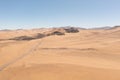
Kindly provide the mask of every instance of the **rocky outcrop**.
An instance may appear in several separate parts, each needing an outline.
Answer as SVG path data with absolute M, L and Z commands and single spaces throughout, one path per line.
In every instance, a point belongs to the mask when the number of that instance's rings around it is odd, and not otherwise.
M 65 35 L 65 33 L 63 32 L 57 31 L 55 31 L 50 34 L 52 35 Z
M 65 33 L 75 33 L 79 32 L 79 29 L 78 28 L 71 27 L 67 28 L 54 28 L 49 31 L 48 31 L 45 33 L 37 33 L 36 35 L 30 36 L 23 36 L 15 37 L 8 40 L 15 40 L 19 41 L 26 40 L 30 40 L 43 38 L 49 36 L 55 35 L 62 36 L 60 35 L 65 35 Z
M 68 28 L 64 28 L 64 30 L 68 33 L 75 33 L 79 32 L 79 29 L 77 28 L 72 27 Z
M 35 39 L 35 38 L 27 36 L 18 36 L 20 37 L 15 37 L 8 40 L 15 40 L 19 41 L 24 40 L 31 40 Z
M 55 31 L 45 34 L 38 33 L 38 34 L 31 37 L 32 36 L 23 36 L 15 37 L 8 40 L 14 40 L 18 41 L 27 40 L 27 41 L 37 39 L 43 38 L 48 36 L 57 35 L 65 35 L 65 33 L 58 31 Z
M 43 38 L 47 36 L 45 34 L 37 33 L 38 34 L 33 37 L 36 39 Z

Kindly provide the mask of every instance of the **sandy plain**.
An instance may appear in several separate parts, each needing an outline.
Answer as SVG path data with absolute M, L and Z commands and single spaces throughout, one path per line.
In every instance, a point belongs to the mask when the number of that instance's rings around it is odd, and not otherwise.
M 98 30 L 93 29 L 91 30 L 80 30 L 80 32 L 76 33 L 65 33 L 65 35 L 57 36 L 59 35 L 54 35 L 39 39 L 32 40 L 28 41 L 22 40 L 24 41 L 6 40 L 7 39 L 12 38 L 18 36 L 26 35 L 27 36 L 32 36 L 36 34 L 37 33 L 49 32 L 49 30 L 48 29 L 36 30 L 38 29 L 32 30 L 4 31 L 0 31 L 0 80 L 120 80 L 120 27 L 119 27 L 107 30 L 102 29 Z

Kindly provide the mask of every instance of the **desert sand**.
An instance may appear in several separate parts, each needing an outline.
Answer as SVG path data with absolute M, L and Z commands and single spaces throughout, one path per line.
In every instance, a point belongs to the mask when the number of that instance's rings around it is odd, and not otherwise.
M 40 29 L 22 30 L 4 31 L 0 31 L 0 80 L 120 80 L 120 27 L 115 27 L 117 28 L 107 29 L 109 30 L 103 29 L 91 29 L 81 30 L 80 28 L 79 32 L 75 33 L 65 33 L 65 35 L 53 35 L 38 39 L 28 40 L 23 40 L 19 41 L 15 40 L 9 40 L 9 38 L 13 38 L 19 36 L 33 36 L 37 34 L 37 33 L 41 33 L 46 34 L 44 33 L 49 33 L 51 29 Z

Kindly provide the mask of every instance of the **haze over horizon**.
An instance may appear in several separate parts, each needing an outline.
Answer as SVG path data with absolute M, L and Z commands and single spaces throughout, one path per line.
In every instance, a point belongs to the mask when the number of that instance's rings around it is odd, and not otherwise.
M 119 14 L 120 14 L 119 8 L 120 10 L 120 4 L 119 6 L 120 1 L 118 0 L 79 0 L 18 0 L 0 0 L 0 14 L 1 12 L 0 19 L 0 29 L 24 29 L 35 28 L 39 28 L 44 27 L 42 28 L 49 27 L 53 27 L 70 26 L 74 26 L 86 28 L 97 27 L 112 26 L 119 25 L 120 18 Z

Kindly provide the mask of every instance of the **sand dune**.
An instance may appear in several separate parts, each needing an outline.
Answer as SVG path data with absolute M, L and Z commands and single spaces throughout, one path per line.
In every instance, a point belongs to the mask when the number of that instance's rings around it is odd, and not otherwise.
M 88 30 L 80 30 L 80 32 L 76 33 L 64 33 L 66 34 L 61 36 L 57 35 L 53 35 L 42 38 L 30 40 L 30 41 L 23 40 L 21 41 L 12 40 L 8 40 L 6 39 L 12 38 L 19 36 L 33 36 L 39 33 L 45 34 L 50 33 L 51 30 L 47 29 L 37 30 L 27 30 L 27 33 L 25 30 L 15 31 L 8 31 L 10 32 L 4 31 L 0 32 L 0 39 L 5 39 L 7 40 L 1 40 L 0 43 L 0 80 L 107 80 L 105 79 L 112 80 L 120 80 L 120 48 L 120 29 L 119 27 L 107 30 L 102 29 L 98 30 L 94 29 Z

